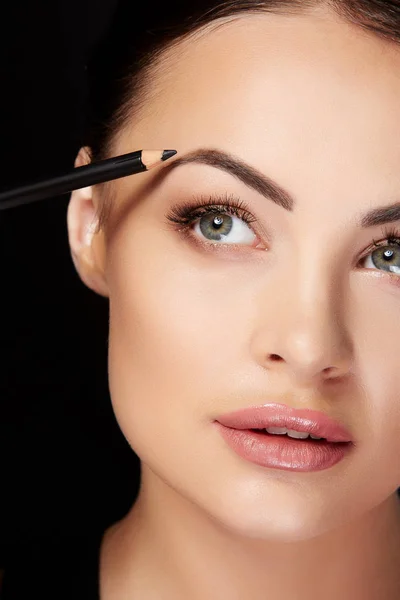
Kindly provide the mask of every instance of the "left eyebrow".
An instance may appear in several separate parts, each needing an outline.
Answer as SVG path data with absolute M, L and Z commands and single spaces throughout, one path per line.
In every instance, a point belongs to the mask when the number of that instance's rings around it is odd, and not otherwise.
M 270 178 L 266 176 L 258 170 L 236 157 L 220 150 L 209 148 L 204 148 L 196 150 L 175 159 L 167 164 L 163 170 L 171 170 L 182 165 L 190 163 L 200 163 L 215 167 L 229 173 L 240 180 L 246 185 L 283 208 L 292 212 L 295 202 L 294 198 L 282 187 Z
M 192 163 L 200 163 L 215 167 L 227 172 L 240 180 L 246 185 L 272 201 L 286 210 L 293 211 L 295 203 L 295 199 L 282 187 L 276 182 L 240 159 L 226 152 L 217 149 L 209 148 L 202 148 L 179 157 L 169 163 L 165 167 L 168 171 L 185 164 Z M 395 222 L 400 220 L 400 202 L 391 205 L 378 207 L 359 215 L 357 223 L 361 228 L 369 228 L 389 223 Z
M 385 224 L 395 222 L 400 220 L 400 202 L 387 206 L 378 207 L 360 215 L 359 221 L 362 228 L 367 228 Z

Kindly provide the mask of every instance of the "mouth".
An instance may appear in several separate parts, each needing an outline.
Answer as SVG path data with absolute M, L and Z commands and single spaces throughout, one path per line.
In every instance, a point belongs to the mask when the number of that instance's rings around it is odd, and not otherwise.
M 245 408 L 231 413 L 219 416 L 216 420 L 222 425 L 233 429 L 258 431 L 273 435 L 283 435 L 298 439 L 305 439 L 309 438 L 315 441 L 322 438 L 327 442 L 337 443 L 344 442 L 352 442 L 352 436 L 343 425 L 326 414 L 319 411 L 308 409 L 297 409 L 281 404 L 267 404 L 262 406 Z
M 261 466 L 285 470 L 306 472 L 323 470 L 332 467 L 346 457 L 354 446 L 350 434 L 342 425 L 323 413 L 307 409 L 294 409 L 278 403 L 240 410 L 220 417 L 214 423 L 229 446 L 242 458 Z

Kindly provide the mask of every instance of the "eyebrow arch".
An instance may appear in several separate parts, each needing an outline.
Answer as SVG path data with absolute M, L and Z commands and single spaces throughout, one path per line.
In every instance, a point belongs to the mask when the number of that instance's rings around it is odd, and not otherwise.
M 202 148 L 188 153 L 175 159 L 166 167 L 171 170 L 182 165 L 192 163 L 199 163 L 209 165 L 220 169 L 234 176 L 248 186 L 286 210 L 293 211 L 295 204 L 295 199 L 281 186 L 255 168 L 229 153 L 217 149 L 209 148 Z M 363 228 L 369 228 L 389 223 L 395 222 L 400 220 L 400 202 L 387 206 L 378 207 L 360 215 L 358 219 L 357 224 Z
M 209 165 L 220 169 L 232 175 L 243 182 L 247 186 L 255 190 L 262 195 L 288 211 L 292 211 L 295 203 L 293 197 L 285 190 L 274 181 L 240 159 L 220 150 L 205 148 L 193 151 L 176 159 L 172 162 L 168 164 L 168 171 L 182 165 L 190 163 L 199 163 Z

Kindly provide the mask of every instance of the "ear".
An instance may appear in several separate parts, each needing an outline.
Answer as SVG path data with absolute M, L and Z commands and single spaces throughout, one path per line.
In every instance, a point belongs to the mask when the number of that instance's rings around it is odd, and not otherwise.
M 95 234 L 97 225 L 96 208 L 93 196 L 93 187 L 89 186 L 72 192 L 67 213 L 67 222 L 69 243 L 72 259 L 79 277 L 93 291 L 108 298 L 108 287 L 104 276 L 105 268 L 105 255 L 104 236 L 102 232 Z M 75 168 L 91 163 L 90 151 L 87 147 L 81 147 L 75 161 Z

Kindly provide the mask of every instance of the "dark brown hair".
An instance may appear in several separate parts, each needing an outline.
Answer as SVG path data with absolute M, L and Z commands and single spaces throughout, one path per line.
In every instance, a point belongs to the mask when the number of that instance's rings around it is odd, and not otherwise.
M 123 0 L 109 31 L 88 65 L 89 95 L 87 129 L 82 143 L 90 148 L 92 160 L 100 160 L 111 156 L 113 145 L 120 131 L 136 116 L 147 97 L 150 82 L 166 55 L 167 51 L 204 27 L 220 20 L 234 18 L 242 14 L 263 12 L 293 14 L 305 12 L 320 5 L 326 5 L 346 21 L 393 42 L 400 43 L 400 0 L 228 0 L 223 2 L 208 0 L 185 2 L 176 6 L 170 1 L 148 9 L 138 8 L 135 0 Z M 108 219 L 112 203 L 111 185 L 103 184 L 97 231 L 103 228 Z

